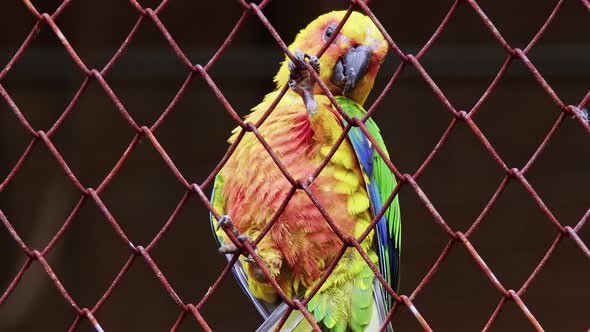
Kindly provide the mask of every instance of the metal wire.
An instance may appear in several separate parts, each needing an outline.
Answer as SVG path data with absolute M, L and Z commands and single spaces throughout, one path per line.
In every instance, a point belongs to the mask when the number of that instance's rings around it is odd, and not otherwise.
M 49 276 L 65 301 L 69 303 L 76 316 L 69 330 L 75 331 L 82 319 L 87 319 L 98 332 L 103 330 L 94 315 L 101 308 L 138 257 L 143 258 L 180 310 L 172 331 L 176 330 L 187 316 L 192 316 L 205 331 L 212 330 L 199 311 L 228 275 L 238 256 L 230 261 L 204 296 L 193 303 L 181 298 L 175 291 L 150 255 L 150 250 L 161 240 L 189 199 L 198 199 L 215 217 L 220 218 L 205 192 L 247 131 L 254 134 L 292 185 L 283 207 L 297 190 L 305 192 L 343 243 L 340 253 L 308 296 L 301 300 L 290 300 L 278 286 L 255 251 L 255 247 L 276 221 L 280 210 L 258 237 L 251 242 L 237 240 L 233 234 L 227 234 L 240 250 L 252 256 L 276 289 L 279 295 L 290 307 L 289 312 L 300 309 L 316 331 L 320 331 L 306 305 L 335 267 L 347 247 L 355 247 L 394 299 L 394 305 L 381 329 L 391 320 L 400 307 L 406 307 L 425 331 L 433 331 L 427 320 L 412 302 L 433 278 L 455 244 L 464 247 L 502 297 L 486 324 L 485 331 L 492 325 L 507 302 L 514 301 L 535 330 L 543 330 L 538 320 L 528 308 L 522 298 L 528 287 L 542 269 L 563 238 L 569 238 L 590 260 L 590 250 L 577 234 L 590 217 L 590 208 L 574 227 L 565 226 L 558 220 L 526 178 L 527 171 L 557 132 L 566 117 L 573 117 L 590 134 L 587 116 L 581 110 L 590 102 L 590 90 L 577 105 L 568 105 L 564 103 L 527 56 L 558 14 L 565 0 L 560 0 L 542 26 L 524 49 L 512 48 L 475 0 L 456 0 L 439 26 L 426 43 L 416 54 L 404 53 L 383 27 L 367 3 L 360 0 L 350 0 L 349 11 L 357 10 L 369 16 L 383 34 L 394 54 L 402 61 L 364 118 L 349 118 L 335 102 L 334 98 L 308 64 L 308 69 L 341 114 L 349 124 L 335 146 L 314 174 L 318 175 L 346 136 L 351 127 L 359 127 L 369 138 L 398 180 L 398 185 L 370 226 L 359 238 L 345 237 L 309 189 L 312 179 L 295 179 L 286 169 L 258 129 L 276 106 L 286 91 L 286 86 L 258 123 L 244 122 L 209 75 L 210 70 L 232 42 L 233 38 L 247 20 L 259 20 L 268 30 L 275 41 L 288 56 L 293 59 L 284 41 L 265 16 L 264 9 L 270 1 L 264 0 L 257 4 L 239 0 L 243 13 L 226 39 L 205 65 L 192 63 L 157 16 L 170 1 L 164 0 L 155 9 L 142 7 L 136 0 L 129 0 L 140 16 L 117 51 L 103 69 L 88 68 L 55 21 L 70 4 L 72 0 L 64 0 L 54 13 L 40 13 L 30 1 L 22 0 L 37 22 L 18 50 L 0 73 L 0 95 L 29 134 L 31 141 L 9 173 L 0 183 L 0 194 L 20 170 L 36 144 L 45 145 L 81 194 L 78 203 L 45 248 L 39 249 L 30 248 L 20 237 L 5 214 L 0 209 L 0 219 L 12 238 L 28 258 L 0 297 L 0 305 L 4 304 L 31 265 L 37 261 Z M 359 244 L 368 234 L 403 186 L 411 188 L 449 239 L 439 257 L 412 293 L 408 295 L 398 294 L 389 286 Z M 555 239 L 543 258 L 521 287 L 516 290 L 508 288 L 499 281 L 471 243 L 469 237 L 481 223 L 511 181 L 520 183 L 557 231 Z M 419 178 L 457 126 L 468 126 L 505 174 L 501 183 L 478 217 L 466 231 L 453 230 L 439 213 L 419 184 Z M 363 122 L 377 110 L 383 98 L 393 87 L 403 71 L 410 66 L 414 67 L 449 113 L 450 119 L 448 127 L 430 154 L 413 174 L 400 171 L 378 146 Z M 539 146 L 521 169 L 508 166 L 472 119 L 505 74 L 510 65 L 521 60 L 554 103 L 557 119 Z M 493 37 L 505 49 L 506 59 L 490 85 L 470 110 L 457 109 L 435 82 L 420 62 L 452 19 L 459 6 L 468 6 L 474 11 Z M 200 184 L 192 183 L 183 176 L 154 134 L 182 97 L 192 80 L 198 76 L 202 77 L 229 115 L 241 129 L 236 140 L 205 181 Z M 162 228 L 146 247 L 133 244 L 101 198 L 101 193 L 118 173 L 142 137 L 151 143 L 175 177 L 186 190 L 175 210 Z M 108 288 L 92 308 L 81 308 L 70 295 L 45 258 L 62 236 L 84 204 L 96 204 L 129 251 L 128 260 Z M 52 142 L 52 136 L 76 106 L 91 80 L 96 80 L 109 97 L 128 124 L 136 133 L 125 151 L 109 173 L 96 188 L 87 187 L 80 181 Z M 112 67 L 126 51 L 140 28 L 149 21 L 153 23 L 188 70 L 186 80 L 169 105 L 151 126 L 137 124 L 105 79 Z M 85 77 L 77 92 L 54 124 L 46 131 L 33 128 L 1 83 L 35 38 L 41 29 L 49 30 L 54 34 Z M 590 13 L 590 1 L 580 0 L 585 9 Z M 337 29 L 342 27 L 349 15 L 346 15 Z

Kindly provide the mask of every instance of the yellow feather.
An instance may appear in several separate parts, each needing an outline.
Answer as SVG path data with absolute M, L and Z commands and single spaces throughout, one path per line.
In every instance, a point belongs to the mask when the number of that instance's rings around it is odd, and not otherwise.
M 333 176 L 337 179 L 347 184 L 352 187 L 356 188 L 360 185 L 360 181 L 359 174 L 348 170 L 349 169 L 337 169 L 333 172 Z
M 347 204 L 347 209 L 350 214 L 356 215 L 367 210 L 370 206 L 370 201 L 368 197 L 366 192 L 362 191 L 363 192 L 356 192 L 349 196 Z

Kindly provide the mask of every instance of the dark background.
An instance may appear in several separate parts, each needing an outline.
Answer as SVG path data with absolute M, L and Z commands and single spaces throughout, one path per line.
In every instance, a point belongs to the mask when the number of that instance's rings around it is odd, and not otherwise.
M 512 180 L 470 241 L 505 287 L 518 290 L 544 255 L 558 232 L 519 183 Z M 418 182 L 448 224 L 455 230 L 466 230 L 480 213 L 505 175 L 468 127 L 461 122 Z M 522 168 L 558 118 L 559 110 L 525 66 L 516 60 L 474 119 L 508 166 Z M 440 37 L 421 62 L 457 110 L 469 110 L 481 96 L 507 56 L 468 4 L 463 2 Z M 46 259 L 80 307 L 92 307 L 111 283 L 130 253 L 93 202 L 89 200 Z M 148 141 L 138 145 L 101 197 L 134 244 L 147 246 L 172 212 L 185 191 Z M 40 142 L 13 181 L 0 194 L 0 207 L 30 248 L 42 249 L 62 224 L 81 196 L 47 149 Z M 51 139 L 84 186 L 97 187 L 125 150 L 135 133 L 94 79 L 73 111 Z M 126 52 L 105 78 L 139 125 L 151 125 L 171 101 L 189 72 L 151 21 L 147 20 Z M 409 65 L 375 113 L 394 163 L 403 173 L 413 173 L 421 165 L 451 121 L 451 116 L 414 68 Z M 201 78 L 197 78 L 155 135 L 189 182 L 202 182 L 227 150 L 226 138 L 235 124 Z M 63 111 L 85 78 L 46 25 L 2 83 L 34 128 L 47 130 Z M 413 302 L 436 331 L 480 331 L 502 297 L 461 244 L 456 245 L 431 281 Z M 568 117 L 526 176 L 562 225 L 575 225 L 590 206 L 589 138 L 579 123 Z M 211 236 L 207 210 L 194 195 L 151 255 L 184 302 L 197 303 L 225 265 Z M 589 328 L 590 270 L 587 257 L 566 237 L 522 298 L 547 331 L 584 331 Z M 566 104 L 578 104 L 590 86 L 590 15 L 580 1 L 567 1 L 529 57 Z M 243 116 L 273 88 L 272 78 L 283 56 L 265 28 L 253 14 L 210 73 L 235 109 Z M 138 259 L 96 316 L 106 331 L 163 331 L 171 329 L 180 311 L 143 259 Z M 127 1 L 73 1 L 56 22 L 89 68 L 102 68 L 130 31 L 139 15 Z M 204 64 L 214 54 L 243 11 L 237 1 L 174 1 L 159 16 L 191 61 Z M 37 261 L 0 309 L 0 331 L 66 330 L 76 316 Z M 431 267 L 448 239 L 408 185 L 400 192 L 403 222 L 402 294 L 410 294 Z M 401 49 L 415 54 L 441 22 L 453 1 L 373 1 L 371 7 Z M 552 11 L 557 1 L 483 1 L 478 1 L 511 46 L 524 48 Z M 216 331 L 253 330 L 262 320 L 230 277 L 203 308 L 203 316 Z M 263 12 L 288 44 L 305 24 L 326 11 L 347 8 L 344 1 L 273 1 Z M 2 4 L 0 24 L 0 67 L 4 67 L 36 22 L 21 2 Z M 0 101 L 0 180 L 6 177 L 31 139 L 4 101 Z M 4 228 L 0 226 L 0 292 L 4 290 L 27 258 Z M 509 301 L 492 327 L 493 331 L 525 331 L 533 329 L 515 303 Z M 399 59 L 390 51 L 368 105 L 372 102 L 394 71 Z M 396 331 L 417 331 L 421 328 L 404 306 L 395 314 Z M 35 1 L 40 12 L 53 12 L 59 1 Z M 186 318 L 180 330 L 199 330 L 193 318 Z M 579 233 L 584 243 L 590 243 L 588 226 Z M 157 1 L 141 1 L 142 6 L 155 8 Z M 77 330 L 92 330 L 85 320 Z

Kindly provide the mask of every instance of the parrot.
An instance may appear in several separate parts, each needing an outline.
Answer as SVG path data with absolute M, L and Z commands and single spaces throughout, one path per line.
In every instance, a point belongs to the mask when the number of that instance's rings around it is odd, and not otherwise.
M 347 11 L 332 11 L 316 18 L 297 34 L 289 49 L 294 55 L 295 62 L 286 57 L 275 76 L 276 90 L 266 95 L 261 103 L 251 109 L 245 120 L 257 124 L 285 86 L 290 87 L 258 130 L 293 179 L 309 180 L 309 189 L 344 236 L 358 238 L 370 225 L 372 220 L 381 210 L 396 186 L 395 176 L 361 129 L 353 126 L 341 144 L 316 178 L 311 177 L 331 151 L 347 124 L 304 65 L 307 60 L 332 93 L 342 110 L 351 118 L 366 115 L 363 105 L 373 87 L 376 76 L 388 50 L 388 44 L 372 19 L 353 10 L 336 37 L 332 37 Z M 274 280 L 289 299 L 306 298 L 342 249 L 343 243 L 305 192 L 298 188 L 285 206 L 284 202 L 293 187 L 253 132 L 246 132 L 214 179 L 211 202 L 220 217 L 218 221 L 210 212 L 210 223 L 220 251 L 229 259 L 240 253 L 227 235 L 230 230 L 242 241 L 256 239 L 278 212 L 276 222 L 257 244 L 255 250 Z M 394 302 L 355 247 L 349 247 L 318 291 L 306 304 L 306 308 L 323 331 L 378 331 Z M 401 248 L 401 218 L 398 195 L 360 245 L 392 288 L 398 291 Z M 251 257 L 241 255 L 231 269 L 239 284 L 265 320 L 257 331 L 274 331 L 289 307 L 283 302 L 267 276 Z M 299 310 L 292 310 L 279 331 L 312 331 L 313 327 Z M 378 127 L 369 117 L 365 124 L 374 140 L 389 157 Z M 238 126 L 232 132 L 229 143 L 236 142 L 242 128 Z M 320 58 L 315 57 L 325 42 L 332 41 Z

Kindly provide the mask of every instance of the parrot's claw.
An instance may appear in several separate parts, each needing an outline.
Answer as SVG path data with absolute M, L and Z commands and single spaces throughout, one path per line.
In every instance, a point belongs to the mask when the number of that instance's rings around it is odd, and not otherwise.
M 309 60 L 309 62 L 313 69 L 319 74 L 320 72 L 320 62 L 318 58 L 316 56 L 312 55 L 307 55 Z
M 218 250 L 220 254 L 235 254 L 238 250 L 238 248 L 233 244 L 224 244 L 220 246 Z
M 314 70 L 318 73 L 320 72 L 320 61 L 316 56 L 305 53 L 298 49 L 294 51 L 294 56 L 296 63 L 289 61 L 288 66 L 289 70 L 293 75 L 295 71 L 306 71 L 305 59 L 307 58 L 310 64 Z
M 223 244 L 218 248 L 219 253 L 224 254 L 229 254 L 238 255 L 242 254 L 247 255 L 244 261 L 247 263 L 252 264 L 252 272 L 255 278 L 260 281 L 265 283 L 268 279 L 257 264 L 252 255 L 240 251 L 240 250 L 236 245 L 232 243 Z M 243 242 L 247 241 L 251 243 L 252 239 L 249 235 L 240 233 L 233 223 L 231 219 L 228 215 L 224 215 L 219 218 L 217 225 L 217 229 L 221 227 L 229 231 L 236 237 L 238 241 Z M 254 248 L 256 255 L 258 255 L 258 249 Z M 269 265 L 273 268 L 275 266 Z M 268 263 L 266 267 L 269 267 Z
M 248 255 L 245 260 L 245 262 L 252 264 L 256 264 L 255 260 L 254 259 L 251 254 L 248 254 Z M 255 250 L 256 255 L 260 254 L 259 253 L 258 250 L 258 248 L 253 249 Z
M 306 54 L 300 50 L 296 50 L 294 54 L 295 62 L 289 61 L 288 66 L 290 73 L 288 83 L 289 87 L 303 98 L 303 100 L 309 115 L 313 116 L 317 109 L 317 103 L 314 98 L 313 93 L 315 82 L 305 64 L 306 57 L 313 69 L 319 74 L 320 72 L 320 62 L 318 58 L 312 55 Z
M 224 215 L 222 216 L 221 216 L 217 224 L 217 229 L 222 228 L 229 230 L 232 233 L 241 241 L 248 240 L 250 240 L 250 238 L 241 234 L 237 228 L 235 226 L 229 215 Z
M 233 226 L 233 224 L 229 215 L 223 215 L 219 220 L 216 227 L 217 231 L 220 227 L 224 227 Z
M 228 215 L 224 215 L 219 218 L 217 225 L 217 229 L 222 228 L 228 230 L 236 237 L 238 241 L 243 242 L 247 241 L 250 242 L 252 241 L 252 238 L 248 235 L 240 233 L 233 223 L 232 219 Z M 227 244 L 220 245 L 219 252 L 223 254 L 238 254 L 239 250 L 235 244 L 231 243 Z
M 247 241 L 251 242 L 252 240 L 253 239 L 249 236 L 245 234 L 239 234 L 238 236 L 237 234 L 237 239 L 242 242 Z
M 297 62 L 289 61 L 288 64 L 288 68 L 290 72 L 289 81 L 289 86 L 294 89 L 298 86 L 303 86 L 300 88 L 305 88 L 309 86 L 313 88 L 314 81 L 306 67 L 305 62 L 306 57 L 310 64 L 315 71 L 319 74 L 320 72 L 320 63 L 319 59 L 315 56 L 304 53 L 300 50 L 296 50 L 294 53 L 294 57 Z

